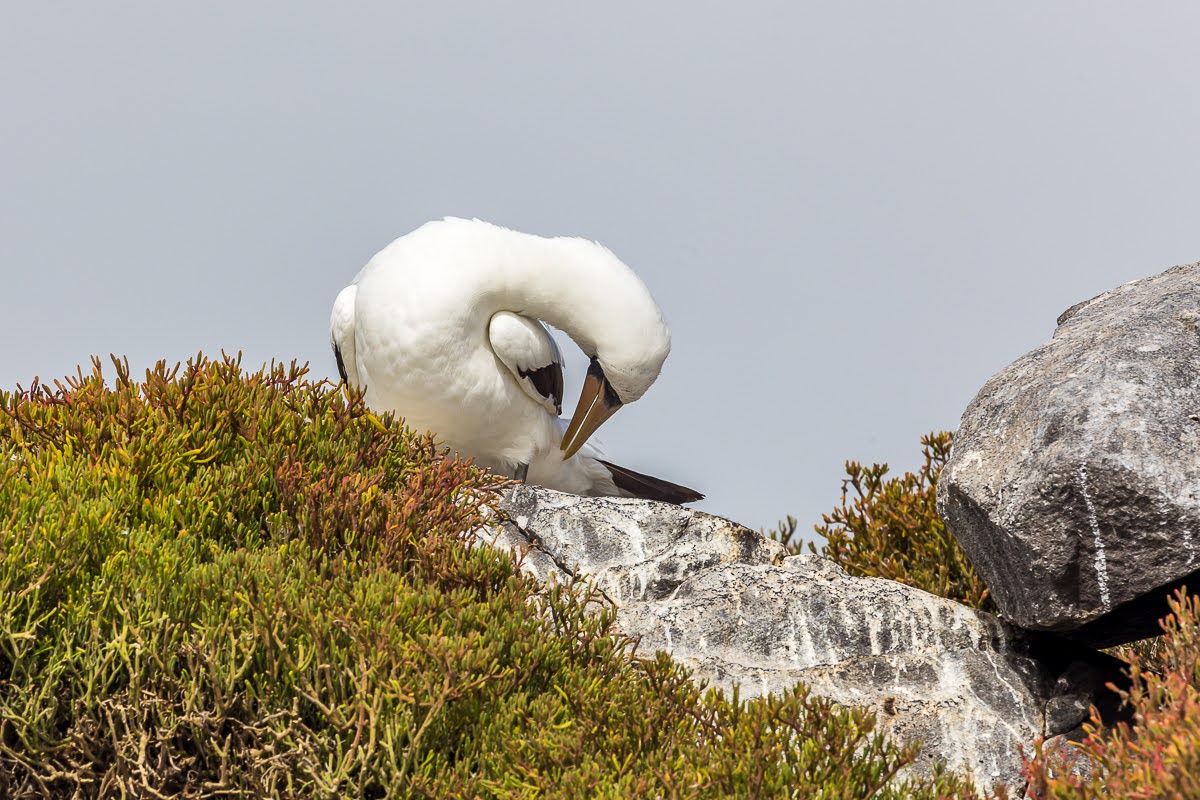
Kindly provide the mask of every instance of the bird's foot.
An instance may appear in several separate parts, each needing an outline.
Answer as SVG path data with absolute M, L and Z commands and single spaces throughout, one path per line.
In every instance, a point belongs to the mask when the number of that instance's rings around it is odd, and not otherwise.
M 529 466 L 527 463 L 519 463 L 514 474 L 515 479 L 526 483 Z

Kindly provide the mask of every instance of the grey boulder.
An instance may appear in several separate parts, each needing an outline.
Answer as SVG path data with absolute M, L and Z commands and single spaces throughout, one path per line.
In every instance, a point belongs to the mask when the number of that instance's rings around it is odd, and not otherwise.
M 1179 585 L 1196 585 L 1200 561 L 1200 266 L 1193 263 L 1124 285 L 1071 308 L 1061 316 L 1052 339 L 990 378 L 966 410 L 938 486 L 939 511 L 979 571 L 1006 619 L 1026 629 L 1063 632 L 1090 646 L 1108 646 L 1159 634 L 1157 619 L 1167 613 L 1166 595 Z
M 1046 660 L 1035 655 L 1047 645 L 989 615 L 896 582 L 852 577 L 828 560 L 815 556 L 787 556 L 781 545 L 730 521 L 684 508 L 639 500 L 579 497 L 522 485 L 506 496 L 501 506 L 511 520 L 479 533 L 481 541 L 516 552 L 525 569 L 544 581 L 586 578 L 616 606 L 618 629 L 640 639 L 640 654 L 661 650 L 691 669 L 696 679 L 727 691 L 738 685 L 741 698 L 782 691 L 803 680 L 817 695 L 875 710 L 882 730 L 902 741 L 920 741 L 924 747 L 912 771 L 927 775 L 936 761 L 971 769 L 981 789 L 1000 781 L 1020 787 L 1021 747 L 1030 752 L 1037 736 L 1058 734 L 1076 728 L 1117 671 L 1105 658 L 1055 649 Z

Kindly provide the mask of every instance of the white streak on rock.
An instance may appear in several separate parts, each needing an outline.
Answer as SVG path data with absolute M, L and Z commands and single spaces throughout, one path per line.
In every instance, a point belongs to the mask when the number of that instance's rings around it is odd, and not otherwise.
M 1087 509 L 1089 522 L 1094 536 L 1095 548 L 1094 568 L 1096 573 L 1102 606 L 1106 612 L 1111 609 L 1108 574 L 1105 550 L 1097 515 L 1088 488 L 1087 468 L 1085 464 L 1081 464 L 1079 471 L 1080 485 Z

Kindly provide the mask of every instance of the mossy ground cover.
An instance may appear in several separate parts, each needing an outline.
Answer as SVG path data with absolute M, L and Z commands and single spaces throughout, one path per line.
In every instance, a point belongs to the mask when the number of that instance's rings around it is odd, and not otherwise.
M 811 698 L 802 687 L 784 696 L 746 702 L 699 690 L 665 656 L 638 658 L 633 643 L 614 634 L 611 614 L 585 615 L 586 588 L 538 588 L 505 556 L 469 545 L 463 534 L 494 515 L 495 479 L 464 464 L 439 458 L 434 444 L 292 365 L 246 373 L 235 361 L 198 359 L 179 369 L 160 366 L 134 381 L 120 362 L 107 386 L 99 366 L 62 383 L 0 394 L 0 797 L 659 797 L 942 798 L 975 796 L 967 783 L 952 774 L 910 785 L 888 781 L 914 754 L 875 735 L 870 714 Z

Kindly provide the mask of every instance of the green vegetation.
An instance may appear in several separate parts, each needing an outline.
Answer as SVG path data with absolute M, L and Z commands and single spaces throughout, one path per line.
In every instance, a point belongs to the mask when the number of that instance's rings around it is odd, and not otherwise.
M 869 713 L 810 697 L 802 686 L 785 696 L 745 702 L 700 690 L 668 658 L 635 658 L 633 643 L 614 633 L 611 614 L 585 615 L 586 586 L 541 588 L 522 575 L 509 558 L 469 545 L 462 534 L 493 516 L 497 480 L 467 465 L 438 458 L 433 441 L 368 412 L 358 399 L 311 380 L 294 364 L 248 374 L 235 362 L 198 359 L 183 369 L 160 366 L 135 383 L 122 363 L 107 388 L 99 366 L 64 383 L 0 395 L 0 797 L 631 797 L 976 798 L 963 778 L 945 774 L 923 783 L 888 783 L 915 753 L 882 740 Z M 1072 776 L 1059 751 L 1030 753 L 1030 796 L 1038 799 L 1200 797 L 1200 600 L 1181 597 L 1159 640 L 1117 650 L 1131 664 L 1133 724 L 1106 729 L 1094 718 L 1080 749 L 1099 766 L 1091 777 Z M 840 506 L 823 519 L 821 552 L 854 574 L 895 579 L 981 608 L 991 606 L 985 588 L 935 512 L 933 490 L 949 450 L 949 433 L 924 437 L 919 473 L 889 478 L 887 466 L 848 463 Z M 794 552 L 797 522 L 790 518 L 777 533 Z
M 746 703 L 699 691 L 667 658 L 635 659 L 631 642 L 613 634 L 611 614 L 586 615 L 583 587 L 541 589 L 498 553 L 469 546 L 462 535 L 493 513 L 494 479 L 463 464 L 438 458 L 430 438 L 413 434 L 293 365 L 246 374 L 236 362 L 197 360 L 181 370 L 160 365 L 136 383 L 120 363 L 110 388 L 99 367 L 55 387 L 0 394 L 0 797 L 633 797 L 968 798 L 976 795 L 961 778 L 945 774 L 925 783 L 884 785 L 915 754 L 874 734 L 871 714 L 810 697 L 802 687 L 784 696 Z
M 921 439 L 924 462 L 918 473 L 906 473 L 900 477 L 888 478 L 888 466 L 877 464 L 867 468 L 852 460 L 846 463 L 847 478 L 843 480 L 840 506 L 823 518 L 823 524 L 814 529 L 826 540 L 820 548 L 810 541 L 809 549 L 839 564 L 854 576 L 887 578 L 987 611 L 995 610 L 987 590 L 963 550 L 937 514 L 935 498 L 937 478 L 950 453 L 952 434 L 944 432 L 929 434 Z M 803 544 L 794 540 L 798 522 L 790 516 L 774 534 L 794 553 L 801 552 Z

